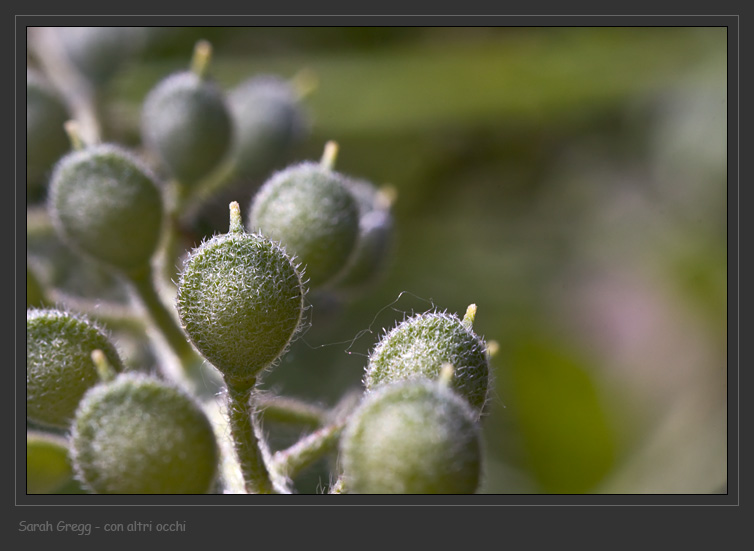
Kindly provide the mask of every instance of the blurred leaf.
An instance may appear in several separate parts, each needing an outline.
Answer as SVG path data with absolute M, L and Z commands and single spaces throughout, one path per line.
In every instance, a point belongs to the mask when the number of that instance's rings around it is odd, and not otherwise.
M 68 458 L 68 447 L 65 439 L 59 436 L 37 432 L 27 432 L 27 449 L 26 453 L 27 481 L 27 494 L 46 494 L 57 493 L 72 481 L 73 473 Z
M 697 59 L 701 48 L 708 47 L 698 29 L 678 28 L 565 28 L 550 32 L 480 34 L 475 38 L 456 42 L 448 49 L 443 28 L 433 34 L 421 33 L 422 40 L 371 51 L 344 48 L 335 53 L 315 52 L 304 57 L 300 52 L 217 51 L 211 72 L 224 87 L 232 87 L 248 77 L 262 73 L 273 73 L 291 77 L 304 68 L 316 73 L 320 86 L 306 101 L 314 114 L 317 130 L 338 139 L 343 135 L 438 129 L 456 124 L 492 125 L 524 120 L 537 123 L 551 123 L 554 116 L 568 119 L 672 81 Z M 140 64 L 116 81 L 112 97 L 127 97 L 132 102 L 141 102 L 150 88 L 169 72 L 187 68 L 188 52 L 185 59 Z M 724 29 L 707 29 L 707 34 L 725 33 Z
M 589 493 L 613 466 L 616 454 L 615 440 L 599 395 L 583 359 L 559 343 L 550 341 L 537 334 L 522 334 L 511 342 L 509 356 L 498 360 L 498 364 L 505 365 L 504 379 L 498 385 L 519 425 L 527 465 L 545 493 Z

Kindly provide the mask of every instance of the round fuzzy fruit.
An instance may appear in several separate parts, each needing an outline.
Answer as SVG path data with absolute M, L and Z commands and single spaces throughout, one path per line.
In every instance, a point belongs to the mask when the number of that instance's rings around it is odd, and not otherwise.
M 475 413 L 464 399 L 448 388 L 432 381 L 416 379 L 387 385 L 367 396 L 348 422 L 341 439 L 341 456 L 345 483 L 349 493 L 378 494 L 470 494 L 475 492 L 479 483 L 481 467 L 481 439 Z
M 81 403 L 72 426 L 71 449 L 72 460 L 77 477 L 85 487 L 95 493 L 108 494 L 191 494 L 207 493 L 213 485 L 218 465 L 218 448 L 212 426 L 199 405 L 182 391 L 154 378 L 139 374 L 122 374 L 111 381 L 96 386 L 87 393 Z
M 359 235 L 356 247 L 349 260 L 345 270 L 338 276 L 337 287 L 359 287 L 372 281 L 384 266 L 390 247 L 393 231 L 393 219 L 388 202 L 379 190 L 370 182 L 362 180 L 347 180 L 346 184 L 356 199 L 359 207 Z
M 185 263 L 178 286 L 177 308 L 184 329 L 197 350 L 222 373 L 227 381 L 242 385 L 256 377 L 259 372 L 268 367 L 283 353 L 299 327 L 304 309 L 304 290 L 299 273 L 289 257 L 281 247 L 261 235 L 245 233 L 241 230 L 213 237 L 191 252 Z
M 154 179 L 145 166 L 134 156 L 118 146 L 102 144 L 69 153 L 56 166 L 50 183 L 49 210 L 59 232 L 72 247 L 105 264 L 126 273 L 138 272 L 147 268 L 160 239 L 163 216 L 162 198 Z
M 319 287 L 331 281 L 345 266 L 356 244 L 359 230 L 359 210 L 355 199 L 344 183 L 344 176 L 314 162 L 304 162 L 275 173 L 260 189 L 252 201 L 249 228 L 279 242 L 305 265 L 311 287 Z
M 368 391 L 387 383 L 421 377 L 438 380 L 443 365 L 449 363 L 454 367 L 451 387 L 467 400 L 480 413 L 486 401 L 489 385 L 489 365 L 484 341 L 455 316 L 437 312 L 431 312 L 412 317 L 399 324 L 382 338 L 370 355 L 364 382 Z
M 27 419 L 43 425 L 67 429 L 81 399 L 87 390 L 99 382 L 99 375 L 91 355 L 94 350 L 102 350 L 109 364 L 117 371 L 123 370 L 123 364 L 116 350 L 104 331 L 85 317 L 57 310 L 39 309 L 29 309 L 27 313 L 26 335 L 27 393 Z
M 230 146 L 232 134 L 232 123 L 223 93 L 214 83 L 189 70 L 166 77 L 152 89 L 145 100 L 142 113 L 142 134 L 145 144 L 159 156 L 174 178 L 184 185 L 191 186 L 210 173 L 225 156 Z
M 306 129 L 305 119 L 295 92 L 290 84 L 281 78 L 269 75 L 264 75 L 251 78 L 241 83 L 229 93 L 228 98 L 234 126 L 234 140 L 232 155 L 237 174 L 252 177 L 267 173 L 278 165 L 283 160 L 294 144 L 302 138 Z
M 64 124 L 69 118 L 68 111 L 61 97 L 43 77 L 35 71 L 27 70 L 26 107 L 27 118 L 26 123 L 26 144 L 27 148 L 26 161 L 27 172 L 26 179 L 28 187 L 35 187 L 43 184 L 54 163 L 70 149 L 70 143 L 64 129 Z

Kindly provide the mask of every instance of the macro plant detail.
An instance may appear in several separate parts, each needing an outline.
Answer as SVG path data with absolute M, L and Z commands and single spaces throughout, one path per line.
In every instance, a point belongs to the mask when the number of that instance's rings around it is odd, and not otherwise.
M 26 463 L 17 449 L 17 492 L 30 494 L 113 493 L 355 494 L 359 493 L 612 494 L 718 494 L 726 500 L 728 467 L 735 466 L 727 402 L 737 377 L 729 377 L 728 289 L 729 187 L 727 102 L 736 82 L 727 71 L 733 27 L 30 27 L 26 34 L 26 142 L 16 167 L 16 201 L 26 197 Z M 31 505 L 62 498 L 18 497 Z M 233 501 L 200 495 L 194 501 Z
M 341 290 L 358 297 L 384 269 L 393 245 L 395 190 L 334 169 L 340 144 L 328 140 L 319 161 L 289 159 L 290 149 L 308 130 L 295 82 L 312 84 L 311 76 L 290 82 L 271 75 L 252 77 L 228 92 L 209 78 L 212 47 L 204 40 L 197 43 L 188 69 L 161 79 L 144 98 L 139 125 L 140 145 L 126 145 L 107 137 L 108 124 L 101 120 L 103 90 L 134 53 L 113 43 L 133 41 L 134 33 L 62 32 L 39 40 L 37 53 L 49 74 L 27 73 L 28 185 L 45 175 L 46 198 L 40 219 L 47 222 L 66 252 L 97 270 L 111 295 L 92 301 L 79 300 L 46 284 L 27 263 L 27 490 L 36 493 L 68 492 L 125 494 L 294 493 L 294 481 L 310 464 L 333 457 L 329 493 L 475 493 L 482 475 L 480 418 L 490 382 L 488 345 L 471 329 L 477 306 L 472 304 L 463 319 L 436 309 L 408 319 L 384 335 L 364 363 L 366 389 L 346 394 L 330 409 L 261 389 L 266 374 L 284 366 L 291 345 L 313 321 L 322 295 Z M 200 212 L 228 190 L 238 190 L 238 200 L 230 201 L 227 227 L 202 234 L 195 223 Z M 273 451 L 263 422 L 263 418 L 280 418 L 307 431 L 289 446 Z M 57 69 L 44 45 L 51 39 L 69 45 L 57 53 L 70 56 L 63 69 Z M 54 83 L 87 82 L 87 87 L 56 92 Z M 264 178 L 256 188 L 242 192 L 240 182 L 252 176 Z M 102 41 L 102 59 L 80 57 Z M 64 131 L 71 143 L 65 150 L 50 137 Z M 249 207 L 244 221 L 241 204 Z

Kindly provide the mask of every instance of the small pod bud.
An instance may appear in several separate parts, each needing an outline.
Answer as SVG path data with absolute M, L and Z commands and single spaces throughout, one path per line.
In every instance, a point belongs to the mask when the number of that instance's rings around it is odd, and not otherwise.
M 371 183 L 364 180 L 349 180 L 345 183 L 356 199 L 359 209 L 359 234 L 357 244 L 344 271 L 340 274 L 337 283 L 337 287 L 360 287 L 374 280 L 384 266 L 390 249 L 393 230 L 393 220 L 389 204 L 384 193 Z
M 234 143 L 232 149 L 232 156 L 237 173 L 241 176 L 252 177 L 267 173 L 278 166 L 296 143 L 302 139 L 306 131 L 306 121 L 293 87 L 286 81 L 276 76 L 264 75 L 249 79 L 241 83 L 229 93 L 228 98 L 234 126 Z
M 375 494 L 470 494 L 475 492 L 479 483 L 481 467 L 481 438 L 475 414 L 466 401 L 451 390 L 433 381 L 417 379 L 385 385 L 367 396 L 349 420 L 341 439 L 341 457 L 345 482 L 349 492 Z
M 284 352 L 300 325 L 304 309 L 304 289 L 299 272 L 283 248 L 264 236 L 243 232 L 239 214 L 232 215 L 231 232 L 211 238 L 191 252 L 185 263 L 178 286 L 177 308 L 183 326 L 189 338 L 199 352 L 223 374 L 226 379 L 241 385 L 254 378 L 264 369 L 268 367 Z
M 60 234 L 72 247 L 105 264 L 122 272 L 131 273 L 147 268 L 160 239 L 163 216 L 162 198 L 154 179 L 145 166 L 134 156 L 118 146 L 103 144 L 67 154 L 56 166 L 51 181 L 49 201 L 50 214 Z
M 146 146 L 157 154 L 174 178 L 184 185 L 191 186 L 210 173 L 225 156 L 231 143 L 232 123 L 223 93 L 214 83 L 189 70 L 171 75 L 160 82 L 148 95 L 144 103 L 142 115 L 142 135 Z
M 99 87 L 110 81 L 125 64 L 138 50 L 141 45 L 142 36 L 138 27 L 55 27 L 55 31 L 63 52 L 74 67 L 92 86 Z
M 251 205 L 249 225 L 250 230 L 259 232 L 273 240 L 279 241 L 306 266 L 306 271 L 311 287 L 319 287 L 331 281 L 345 266 L 355 246 L 359 230 L 359 210 L 355 199 L 345 185 L 343 176 L 318 163 L 305 162 L 290 167 L 276 173 L 263 185 L 255 196 Z
M 450 385 L 480 413 L 486 401 L 489 385 L 489 367 L 485 342 L 472 331 L 470 324 L 463 323 L 457 316 L 436 312 L 430 312 L 412 317 L 399 324 L 382 338 L 370 355 L 364 382 L 368 391 L 387 383 L 419 377 L 424 377 L 434 380 L 438 379 L 444 364 L 453 365 L 453 374 Z
M 32 309 L 27 311 L 26 339 L 27 343 L 26 361 L 27 365 L 27 419 L 43 425 L 66 429 L 73 418 L 76 409 L 84 393 L 99 382 L 99 375 L 92 357 L 92 351 L 101 350 L 111 367 L 117 371 L 122 371 L 123 365 L 120 357 L 104 331 L 85 317 L 57 310 L 42 310 Z
M 199 405 L 182 391 L 154 378 L 139 374 L 122 374 L 111 381 L 97 385 L 86 394 L 79 407 L 72 427 L 71 454 L 76 475 L 85 487 L 95 493 L 110 494 L 195 494 L 208 492 L 214 483 L 218 462 L 218 447 L 211 424 Z
M 55 162 L 70 150 L 70 144 L 64 129 L 64 124 L 69 118 L 68 111 L 61 97 L 43 77 L 35 71 L 27 70 L 26 107 L 27 116 L 26 127 L 26 144 L 27 190 L 42 186 Z

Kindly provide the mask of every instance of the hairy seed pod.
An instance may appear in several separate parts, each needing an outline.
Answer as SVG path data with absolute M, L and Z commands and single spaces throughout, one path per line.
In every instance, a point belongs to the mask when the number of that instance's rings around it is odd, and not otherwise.
M 26 160 L 27 173 L 26 180 L 28 188 L 40 187 L 44 182 L 54 163 L 70 149 L 70 144 L 64 129 L 64 123 L 69 119 L 68 110 L 62 98 L 42 76 L 35 71 L 27 70 L 26 107 L 27 118 L 26 123 L 26 145 L 27 149 Z
M 141 374 L 122 374 L 111 381 L 97 385 L 84 396 L 72 425 L 71 454 L 76 475 L 85 487 L 95 493 L 110 494 L 196 494 L 209 492 L 216 477 L 219 453 L 212 426 L 199 405 L 186 393 L 152 377 Z
M 345 185 L 343 176 L 317 163 L 304 162 L 275 173 L 260 189 L 253 199 L 250 211 L 249 228 L 280 242 L 306 266 L 306 271 L 311 287 L 320 287 L 332 280 L 345 266 L 356 244 L 359 228 L 359 211 L 355 198 Z
M 207 175 L 219 164 L 229 149 L 232 135 L 232 123 L 223 93 L 214 83 L 190 71 L 184 71 L 167 77 L 151 90 L 144 102 L 142 114 L 142 134 L 145 144 L 157 154 L 175 179 L 184 185 L 191 186 Z
M 62 50 L 76 70 L 92 85 L 98 87 L 110 81 L 138 49 L 141 43 L 142 36 L 138 27 L 56 27 L 55 30 Z
M 437 380 L 444 364 L 451 364 L 454 370 L 451 387 L 467 400 L 480 414 L 486 401 L 489 385 L 489 369 L 485 342 L 456 316 L 437 312 L 432 312 L 414 316 L 399 324 L 382 338 L 370 355 L 364 382 L 368 391 L 387 383 L 421 377 Z
M 49 210 L 57 229 L 66 242 L 79 251 L 117 270 L 128 273 L 138 272 L 147 268 L 159 241 L 163 218 L 162 198 L 154 178 L 143 164 L 134 156 L 119 146 L 102 144 L 69 153 L 56 166 L 50 183 Z
M 470 494 L 475 492 L 479 483 L 481 467 L 481 438 L 475 414 L 466 401 L 451 390 L 433 381 L 416 379 L 386 385 L 367 396 L 349 420 L 341 438 L 341 457 L 345 482 L 349 493 L 382 494 Z
M 263 75 L 251 78 L 243 82 L 230 91 L 228 97 L 230 109 L 234 125 L 234 143 L 232 149 L 232 156 L 237 173 L 241 176 L 252 177 L 267 173 L 284 160 L 286 155 L 294 145 L 302 139 L 306 131 L 306 123 L 302 110 L 292 86 L 281 78 L 269 75 Z
M 359 209 L 359 234 L 357 244 L 344 271 L 339 275 L 336 285 L 341 288 L 354 287 L 361 287 L 373 280 L 384 266 L 390 249 L 393 230 L 393 218 L 390 210 L 388 198 L 370 182 L 363 180 L 349 180 L 345 183 L 356 199 Z
M 123 363 L 106 333 L 86 317 L 52 309 L 29 309 L 27 313 L 26 335 L 27 349 L 26 353 L 27 375 L 27 419 L 43 425 L 66 429 L 73 418 L 76 408 L 85 392 L 101 380 L 91 355 L 94 350 L 101 350 L 114 370 L 122 371 Z
M 242 385 L 256 377 L 262 370 L 268 367 L 284 352 L 300 325 L 304 309 L 304 289 L 299 271 L 282 247 L 262 235 L 245 233 L 240 226 L 226 234 L 213 237 L 191 252 L 185 263 L 178 286 L 177 306 L 182 325 L 197 350 L 231 382 Z

